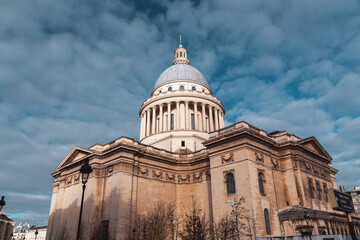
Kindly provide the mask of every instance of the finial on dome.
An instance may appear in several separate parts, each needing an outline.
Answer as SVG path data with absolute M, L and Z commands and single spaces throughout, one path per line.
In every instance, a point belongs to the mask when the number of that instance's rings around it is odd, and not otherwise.
M 184 47 L 182 45 L 182 37 L 183 36 L 179 35 L 179 41 L 180 39 L 179 43 L 180 41 L 179 48 L 182 47 L 180 48 Z
M 174 59 L 173 64 L 183 63 L 185 64 L 189 64 L 189 60 L 187 58 L 187 51 L 182 45 L 182 37 L 183 36 L 179 35 L 179 45 L 177 49 L 176 49 L 174 53 L 175 55 L 175 61 Z

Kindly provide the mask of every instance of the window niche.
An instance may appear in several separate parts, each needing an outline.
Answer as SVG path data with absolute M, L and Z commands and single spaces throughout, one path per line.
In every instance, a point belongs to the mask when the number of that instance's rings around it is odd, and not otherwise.
M 319 182 L 316 182 L 316 187 L 318 198 L 321 202 L 321 194 L 322 196 L 321 192 L 321 188 Z
M 182 90 L 184 90 L 185 89 L 183 85 L 181 85 L 179 89 Z
M 228 198 L 235 195 L 236 191 L 235 181 L 234 170 L 231 170 L 223 172 L 224 178 L 225 190 L 227 198 Z
M 312 181 L 312 179 L 308 178 L 308 185 L 310 197 L 312 199 L 314 199 L 314 190 L 313 192 L 314 189 Z
M 265 190 L 265 179 L 264 170 L 262 170 L 258 169 L 258 177 L 259 191 L 261 195 L 266 195 Z
M 271 235 L 271 230 L 270 219 L 269 212 L 267 208 L 265 208 L 264 211 L 264 217 L 266 229 L 266 233 L 267 235 Z

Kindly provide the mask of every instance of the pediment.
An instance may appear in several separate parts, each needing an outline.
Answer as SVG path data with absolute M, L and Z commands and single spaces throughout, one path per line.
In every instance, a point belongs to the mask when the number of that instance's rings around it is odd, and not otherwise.
M 93 151 L 89 149 L 80 147 L 78 146 L 76 146 L 72 148 L 72 149 L 69 153 L 57 167 L 57 169 L 63 168 L 64 167 L 74 162 L 76 162 L 76 160 L 83 158 L 93 153 Z
M 309 137 L 311 138 L 307 138 L 300 141 L 300 145 L 301 145 L 305 148 L 313 152 L 326 158 L 330 161 L 333 159 L 331 157 L 324 148 L 317 140 L 315 137 Z

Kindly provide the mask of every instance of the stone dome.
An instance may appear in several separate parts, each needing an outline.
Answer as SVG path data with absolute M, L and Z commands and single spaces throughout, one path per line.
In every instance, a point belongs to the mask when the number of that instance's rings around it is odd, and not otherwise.
M 209 86 L 205 78 L 201 72 L 197 69 L 188 64 L 184 63 L 178 63 L 173 65 L 168 68 L 161 74 L 156 82 L 155 87 L 156 87 L 164 83 L 169 82 L 180 80 L 188 80 L 198 82 L 204 84 L 209 87 Z

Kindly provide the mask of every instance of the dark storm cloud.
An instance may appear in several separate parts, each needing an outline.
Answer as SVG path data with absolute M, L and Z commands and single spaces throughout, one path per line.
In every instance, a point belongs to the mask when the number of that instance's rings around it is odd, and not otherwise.
M 285 129 L 302 137 L 315 135 L 334 158 L 333 166 L 340 169 L 338 182 L 347 186 L 360 185 L 356 175 L 360 168 L 360 153 L 357 147 L 360 142 L 360 98 L 358 93 L 360 89 L 360 18 L 358 1 L 195 1 L 74 1 L 14 0 L 0 2 L 0 142 L 1 146 L 0 193 L 7 196 L 6 212 L 11 213 L 17 221 L 27 220 L 34 224 L 46 224 L 52 188 L 52 179 L 50 174 L 74 145 L 89 146 L 95 143 L 105 143 L 123 135 L 137 139 L 139 130 L 138 111 L 142 102 L 149 96 L 157 78 L 163 70 L 171 64 L 178 34 L 183 34 L 184 45 L 189 51 L 190 63 L 202 71 L 210 83 L 214 93 L 224 104 L 227 111 L 226 118 L 227 123 L 244 120 L 268 131 Z

